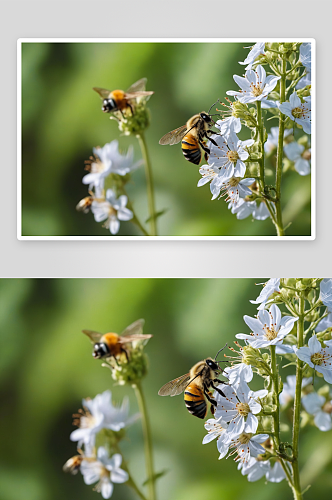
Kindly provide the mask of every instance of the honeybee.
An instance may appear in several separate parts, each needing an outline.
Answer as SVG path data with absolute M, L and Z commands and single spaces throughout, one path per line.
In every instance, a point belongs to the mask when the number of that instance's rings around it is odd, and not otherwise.
M 76 475 L 80 468 L 82 462 L 84 458 L 85 457 L 81 454 L 82 455 L 77 455 L 72 457 L 64 464 L 63 469 L 64 472 L 68 472 L 74 475 Z
M 208 409 L 207 400 L 211 405 L 211 413 L 214 414 L 217 403 L 210 390 L 211 388 L 218 392 L 221 396 L 225 396 L 221 389 L 215 386 L 214 383 L 218 383 L 226 385 L 228 384 L 222 381 L 217 378 L 219 374 L 223 371 L 218 365 L 216 359 L 218 355 L 227 345 L 227 343 L 223 348 L 219 350 L 215 358 L 207 358 L 195 364 L 190 370 L 190 372 L 175 379 L 164 385 L 157 393 L 161 396 L 173 396 L 181 394 L 184 390 L 184 401 L 189 413 L 203 420 L 206 416 Z
M 217 103 L 214 103 L 210 108 L 209 112 L 207 113 L 203 111 L 202 112 L 191 117 L 186 124 L 166 134 L 160 139 L 159 144 L 164 145 L 173 145 L 182 141 L 181 145 L 183 154 L 186 160 L 197 165 L 200 163 L 202 155 L 200 147 L 205 153 L 205 159 L 207 160 L 210 150 L 203 142 L 204 138 L 208 139 L 217 147 L 217 143 L 209 136 L 212 134 L 219 135 L 208 127 L 215 123 L 210 114 L 209 115 L 211 108 Z
M 126 357 L 127 361 L 129 361 L 129 355 L 130 347 L 126 345 L 136 341 L 145 340 L 151 338 L 153 335 L 146 334 L 142 334 L 144 322 L 143 318 L 138 320 L 130 325 L 119 335 L 115 333 L 109 333 L 103 334 L 89 330 L 82 330 L 82 332 L 88 336 L 94 345 L 92 356 L 97 359 L 114 358 L 117 363 L 118 357 L 123 353 Z
M 130 109 L 132 114 L 134 114 L 134 100 L 139 97 L 152 95 L 155 92 L 151 91 L 146 91 L 145 88 L 147 80 L 146 78 L 142 78 L 129 87 L 127 91 L 120 90 L 116 90 L 112 91 L 94 86 L 93 90 L 97 92 L 103 100 L 102 111 L 108 113 L 113 112 L 120 111 L 123 117 L 123 110 Z

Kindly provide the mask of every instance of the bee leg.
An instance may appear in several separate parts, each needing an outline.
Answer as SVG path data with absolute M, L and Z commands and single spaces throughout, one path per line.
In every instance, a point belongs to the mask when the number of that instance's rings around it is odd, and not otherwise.
M 210 396 L 208 391 L 206 391 L 204 392 L 206 397 L 211 404 L 212 405 L 216 407 L 217 405 L 217 401 Z
M 126 359 L 128 364 L 129 361 L 129 358 L 128 353 L 126 349 L 122 348 L 121 351 L 121 352 L 125 353 Z
M 215 406 L 211 404 L 210 410 L 213 416 L 215 413 Z
M 118 367 L 119 365 L 118 361 L 115 355 L 113 357 L 117 365 Z
M 201 147 L 205 152 L 206 153 L 209 155 L 210 153 L 210 149 L 208 148 L 207 147 L 205 144 L 200 141 L 199 142 L 199 143 Z
M 132 104 L 129 102 L 128 103 L 128 107 L 130 108 L 132 116 L 134 115 L 134 112 Z
M 225 397 L 225 395 L 218 387 L 214 386 L 213 382 L 211 380 L 210 385 L 218 394 L 219 394 L 224 397 Z M 224 382 L 218 381 L 219 382 L 223 383 L 224 385 Z M 225 385 L 227 385 L 226 383 Z

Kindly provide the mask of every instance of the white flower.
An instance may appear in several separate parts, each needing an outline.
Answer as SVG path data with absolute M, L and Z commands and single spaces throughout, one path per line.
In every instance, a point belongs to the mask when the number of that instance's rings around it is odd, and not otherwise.
M 97 223 L 106 220 L 104 227 L 109 229 L 112 234 L 117 234 L 119 230 L 120 225 L 120 221 L 127 221 L 133 218 L 133 212 L 126 207 L 128 199 L 126 195 L 121 195 L 117 200 L 115 193 L 109 188 L 106 193 L 106 200 L 104 201 L 94 200 L 91 206 L 91 210 Z
M 272 278 L 267 281 L 267 282 L 263 284 L 264 286 L 256 300 L 250 300 L 251 303 L 255 304 L 259 304 L 261 305 L 257 308 L 260 309 L 264 308 L 266 303 L 271 295 L 276 292 L 280 292 L 280 278 Z
M 305 409 L 309 414 L 314 415 L 314 422 L 317 427 L 322 431 L 327 431 L 332 429 L 331 412 L 332 414 L 332 401 L 326 401 L 324 397 L 314 392 L 307 395 L 302 398 L 302 403 Z
M 226 94 L 236 96 L 241 103 L 249 103 L 266 99 L 267 95 L 275 88 L 280 77 L 269 75 L 267 78 L 265 70 L 262 65 L 258 65 L 255 71 L 251 70 L 246 71 L 245 78 L 241 77 L 237 75 L 233 75 L 234 81 L 238 84 L 241 89 L 240 91 L 227 91 Z
M 295 90 L 290 97 L 289 102 L 284 102 L 279 105 L 279 109 L 283 114 L 287 115 L 290 119 L 294 121 L 303 127 L 304 132 L 310 135 L 311 131 L 311 96 L 304 98 L 305 102 L 302 103 Z
M 265 46 L 265 42 L 257 42 L 256 44 L 252 46 L 250 51 L 248 55 L 244 61 L 243 62 L 239 62 L 239 64 L 243 65 L 247 65 L 246 70 L 250 70 L 254 61 L 260 54 L 264 54 Z
M 242 475 L 247 475 L 248 481 L 253 482 L 258 480 L 265 476 L 269 482 L 279 482 L 286 478 L 286 475 L 280 463 L 276 462 L 272 467 L 270 461 L 261 461 L 256 459 L 252 457 L 248 464 L 244 464 L 241 467 L 242 471 Z M 287 463 L 285 467 L 288 467 Z
M 129 407 L 129 402 L 128 398 L 124 398 L 122 405 L 120 408 L 113 406 L 111 398 L 112 396 L 111 391 L 106 391 L 101 394 L 99 394 L 93 399 L 83 399 L 82 403 L 85 411 L 81 413 L 79 420 L 79 428 L 75 430 L 71 433 L 70 438 L 73 441 L 78 441 L 85 444 L 89 449 L 94 446 L 96 434 L 102 429 L 110 429 L 114 431 L 118 431 L 129 424 L 138 417 L 136 415 L 128 419 Z
M 235 133 L 238 134 L 241 130 L 241 122 L 240 118 L 237 118 L 233 116 L 229 116 L 229 117 L 222 120 L 218 120 L 216 123 L 216 127 L 220 130 L 221 135 L 225 137 L 226 139 L 231 133 Z
M 328 308 L 329 312 L 332 312 L 332 278 L 324 278 L 320 284 L 320 298 L 324 305 Z
M 246 201 L 242 198 L 240 198 L 236 204 L 230 203 L 228 209 L 230 207 L 232 214 L 236 214 L 238 220 L 244 219 L 252 214 L 253 219 L 260 220 L 264 220 L 269 217 L 270 217 L 270 213 L 265 203 L 261 202 L 258 206 L 256 201 Z
M 311 72 L 307 72 L 300 80 L 296 86 L 295 88 L 297 89 L 301 89 L 309 85 L 311 85 Z
M 250 432 L 247 432 L 248 425 L 246 424 L 242 433 L 238 436 L 231 436 L 226 433 L 225 436 L 225 440 L 223 443 L 223 449 L 220 453 L 219 459 L 224 458 L 231 449 L 234 449 L 230 454 L 236 453 L 235 460 L 239 460 L 243 463 L 248 463 L 251 457 L 256 457 L 260 454 L 264 454 L 265 450 L 260 444 L 267 440 L 269 436 L 266 434 L 260 434 L 254 435 Z
M 259 310 L 257 318 L 253 318 L 246 315 L 244 316 L 244 320 L 252 331 L 251 335 L 243 334 L 237 334 L 236 337 L 240 339 L 245 339 L 253 348 L 263 348 L 281 343 L 282 343 L 283 339 L 292 329 L 295 323 L 298 319 L 297 317 L 289 316 L 284 316 L 282 319 L 280 309 L 273 303 L 268 312 L 265 309 Z
M 243 198 L 247 196 L 252 194 L 251 188 L 250 190 L 248 186 L 252 185 L 255 181 L 255 178 L 248 178 L 242 179 L 242 181 L 240 177 L 234 177 L 227 179 L 218 176 L 211 185 L 210 187 L 213 195 L 212 200 L 217 198 L 221 192 L 221 196 L 227 195 L 226 202 L 230 202 L 234 206 L 236 206 L 240 198 Z
M 93 152 L 95 156 L 95 159 L 86 163 L 90 165 L 90 173 L 84 176 L 82 180 L 83 184 L 89 184 L 90 190 L 92 187 L 103 188 L 105 177 L 113 173 L 123 176 L 140 166 L 144 162 L 141 160 L 133 164 L 134 151 L 132 146 L 129 147 L 127 154 L 122 155 L 119 151 L 118 146 L 118 141 L 116 140 L 106 144 L 102 147 L 93 148 Z
M 218 176 L 220 172 L 218 168 L 213 166 L 207 165 L 202 165 L 199 170 L 199 172 L 202 176 L 202 177 L 198 182 L 197 187 L 200 187 L 206 184 L 206 183 L 214 181 Z
M 282 405 L 286 405 L 287 404 L 294 399 L 295 395 L 296 383 L 296 376 L 294 375 L 290 375 L 286 377 L 287 383 L 286 381 L 283 385 L 283 389 L 280 395 L 279 396 L 279 400 Z M 308 377 L 310 378 L 303 378 L 302 381 L 301 388 L 303 388 L 310 384 L 312 381 L 312 377 Z
M 248 159 L 249 153 L 246 148 L 254 144 L 254 140 L 251 139 L 244 141 L 239 140 L 237 136 L 234 132 L 231 132 L 227 139 L 219 135 L 211 136 L 217 144 L 216 146 L 210 142 L 208 144 L 210 151 L 208 162 L 209 165 L 220 169 L 219 176 L 229 180 L 232 177 L 244 177 L 246 169 L 244 161 Z
M 293 161 L 296 170 L 300 175 L 304 176 L 309 174 L 311 170 L 310 164 L 311 154 L 311 149 L 305 150 L 305 147 L 301 144 L 299 144 L 295 141 L 284 146 L 284 151 L 289 160 Z
M 300 60 L 304 67 L 305 66 L 310 72 L 311 68 L 311 44 L 310 42 L 308 43 L 302 43 L 300 47 Z
M 265 152 L 268 153 L 272 152 L 278 146 L 279 132 L 279 127 L 271 127 L 270 132 L 268 135 L 267 141 L 265 142 L 264 147 Z M 293 133 L 292 129 L 285 129 L 284 132 L 284 139 Z
M 251 365 L 248 365 L 244 363 L 239 363 L 232 365 L 225 368 L 223 373 L 226 374 L 230 384 L 232 387 L 236 388 L 240 385 L 241 381 L 245 381 L 247 384 L 251 381 L 253 377 L 253 373 Z
M 228 424 L 221 419 L 217 420 L 213 418 L 206 421 L 204 425 L 205 429 L 209 432 L 204 436 L 202 444 L 206 444 L 210 442 L 215 439 L 217 439 L 217 447 L 219 452 L 224 449 L 223 440 L 224 442 L 227 426 L 228 428 Z
M 250 390 L 249 386 L 242 380 L 236 388 L 228 385 L 222 387 L 225 397 L 221 396 L 219 393 L 215 393 L 215 397 L 217 401 L 217 406 L 215 414 L 216 419 L 220 418 L 229 423 L 227 430 L 227 438 L 234 438 L 239 436 L 244 430 L 246 425 L 246 432 L 249 433 L 255 434 L 258 424 L 258 418 L 254 415 L 261 411 L 261 406 L 257 399 L 265 397 L 269 391 L 265 390 L 262 390 L 254 392 Z
M 304 346 L 294 350 L 297 356 L 297 357 L 306 363 L 317 371 L 322 374 L 326 382 L 332 383 L 332 347 L 330 344 L 332 341 L 325 341 L 327 348 L 322 348 L 322 347 L 315 334 L 309 339 L 308 347 Z
M 316 328 L 316 332 L 320 332 L 324 331 L 328 329 L 332 329 L 332 312 L 331 312 L 324 318 L 319 322 Z
M 107 499 L 111 497 L 113 492 L 113 483 L 123 483 L 127 481 L 129 477 L 127 472 L 121 469 L 120 466 L 122 462 L 122 456 L 119 454 L 114 454 L 110 459 L 107 450 L 103 447 L 99 447 L 97 453 L 97 460 L 83 460 L 80 469 L 86 484 L 89 485 L 99 481 L 95 488 L 101 494 L 104 499 Z

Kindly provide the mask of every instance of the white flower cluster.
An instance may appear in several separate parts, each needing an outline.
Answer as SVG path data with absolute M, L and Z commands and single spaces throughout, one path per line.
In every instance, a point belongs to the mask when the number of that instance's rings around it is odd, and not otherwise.
M 112 431 L 116 433 L 132 423 L 138 418 L 139 414 L 129 417 L 129 399 L 125 397 L 120 408 L 112 404 L 112 396 L 111 391 L 107 391 L 98 395 L 93 399 L 83 399 L 82 403 L 84 409 L 77 416 L 77 423 L 79 427 L 70 434 L 70 440 L 78 442 L 78 447 L 79 455 L 68 460 L 63 469 L 76 474 L 79 469 L 83 476 L 84 482 L 89 485 L 96 483 L 95 489 L 106 499 L 110 498 L 113 492 L 113 483 L 123 483 L 127 481 L 129 477 L 127 472 L 120 468 L 122 461 L 122 456 L 118 453 L 114 453 L 110 458 L 108 449 L 104 446 L 99 446 L 96 450 L 96 437 L 100 432 L 105 430 Z
M 239 102 L 247 107 L 246 114 L 250 116 L 249 104 L 260 102 L 262 108 L 279 108 L 281 112 L 303 128 L 304 132 L 310 135 L 311 127 L 311 97 L 303 97 L 303 103 L 295 90 L 288 101 L 281 103 L 270 96 L 281 77 L 277 75 L 271 75 L 267 76 L 264 67 L 259 63 L 265 56 L 265 42 L 259 42 L 252 47 L 246 59 L 239 64 L 246 65 L 245 76 L 233 75 L 235 83 L 239 86 L 239 90 L 229 90 L 225 93 L 234 98 L 235 102 L 230 104 L 230 116 L 216 122 L 216 127 L 220 129 L 220 134 L 211 136 L 211 140 L 207 145 L 210 151 L 209 157 L 206 165 L 201 166 L 199 171 L 202 177 L 198 182 L 198 187 L 209 183 L 213 200 L 225 197 L 229 209 L 239 219 L 243 219 L 251 215 L 254 219 L 263 220 L 271 216 L 272 206 L 269 210 L 263 198 L 253 199 L 247 198 L 253 195 L 253 191 L 257 190 L 254 178 L 247 174 L 246 161 L 250 160 L 251 147 L 256 143 L 253 139 L 242 141 L 238 137 L 243 124 L 248 125 L 244 116 L 239 117 L 235 108 Z M 285 155 L 294 163 L 294 167 L 300 175 L 306 175 L 310 173 L 310 166 L 311 150 L 296 142 L 292 142 L 285 147 Z M 310 72 L 311 53 L 311 43 L 303 43 L 300 47 L 300 60 L 299 64 L 305 66 L 306 70 Z M 278 145 L 278 127 L 272 127 L 264 146 L 264 151 L 269 153 Z M 290 128 L 285 130 L 284 138 L 293 133 Z M 261 63 L 268 64 L 266 59 Z
M 314 333 L 308 342 L 308 346 L 297 347 L 290 344 L 288 338 L 300 317 L 283 315 L 275 302 L 282 302 L 281 278 L 272 278 L 265 283 L 257 299 L 250 302 L 258 305 L 258 313 L 256 317 L 244 316 L 244 321 L 251 330 L 251 334 L 239 333 L 235 337 L 244 341 L 246 345 L 241 350 L 238 363 L 226 368 L 223 373 L 228 379 L 228 384 L 219 386 L 225 397 L 215 391 L 214 396 L 217 404 L 213 418 L 204 423 L 208 433 L 203 440 L 204 444 L 216 439 L 220 459 L 234 454 L 242 474 L 247 476 L 249 481 L 255 481 L 265 476 L 267 481 L 278 482 L 285 478 L 291 471 L 287 460 L 282 461 L 271 449 L 271 438 L 264 431 L 264 407 L 271 402 L 268 390 L 251 391 L 248 384 L 253 380 L 254 372 L 259 374 L 259 361 L 268 359 L 260 354 L 260 350 L 276 346 L 276 354 L 292 356 L 293 360 L 299 357 L 314 374 L 316 370 L 328 383 L 332 385 L 332 340 L 324 340 L 324 347 Z M 304 377 L 302 381 L 302 405 L 310 421 L 322 431 L 332 430 L 332 396 L 328 390 L 328 395 L 313 391 L 313 377 Z M 332 332 L 332 293 L 332 279 L 323 279 L 320 284 L 320 300 L 327 309 L 323 319 L 318 323 L 316 331 Z M 286 408 L 294 400 L 296 384 L 296 375 L 287 377 L 279 397 L 281 407 Z M 251 356 L 257 356 L 257 362 L 253 361 L 251 365 L 245 355 L 245 350 L 251 350 Z
M 81 200 L 77 205 L 77 209 L 86 213 L 91 209 L 96 222 L 104 221 L 104 227 L 108 229 L 114 235 L 118 233 L 120 226 L 120 221 L 127 221 L 133 219 L 133 212 L 126 207 L 128 200 L 127 196 L 123 194 L 118 197 L 113 189 L 107 189 L 105 193 L 105 181 L 113 175 L 119 176 L 123 178 L 141 165 L 143 161 L 134 162 L 134 154 L 132 146 L 129 148 L 127 154 L 123 155 L 119 152 L 118 145 L 118 141 L 114 140 L 103 147 L 93 148 L 94 156 L 86 164 L 90 172 L 83 177 L 82 182 L 89 187 L 89 196 Z

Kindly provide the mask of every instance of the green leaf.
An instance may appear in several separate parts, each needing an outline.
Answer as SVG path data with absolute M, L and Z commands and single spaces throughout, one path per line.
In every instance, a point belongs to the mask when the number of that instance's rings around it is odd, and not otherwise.
M 153 475 L 152 478 L 149 478 L 141 485 L 144 486 L 150 483 L 152 480 L 155 481 L 164 475 L 168 472 L 168 469 L 164 469 L 164 470 L 160 472 Z
M 164 209 L 154 214 L 154 216 L 149 217 L 145 222 L 147 223 L 151 221 L 152 219 L 156 219 L 155 220 L 162 215 L 168 211 L 170 209 Z

